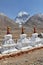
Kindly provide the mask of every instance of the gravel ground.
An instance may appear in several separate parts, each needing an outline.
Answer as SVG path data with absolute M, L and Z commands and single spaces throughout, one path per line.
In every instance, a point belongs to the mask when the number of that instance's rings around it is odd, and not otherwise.
M 35 51 L 24 54 L 19 56 L 7 58 L 0 60 L 0 65 L 43 65 L 43 48 L 41 49 L 35 50 Z

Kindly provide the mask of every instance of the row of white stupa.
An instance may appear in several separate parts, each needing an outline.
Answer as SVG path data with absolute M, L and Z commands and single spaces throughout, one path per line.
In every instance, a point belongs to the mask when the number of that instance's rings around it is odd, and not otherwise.
M 9 31 L 9 28 L 7 28 L 7 33 L 4 37 L 2 45 L 0 47 L 0 54 L 4 54 L 9 53 L 16 52 L 20 50 L 24 50 L 29 49 L 40 46 L 43 46 L 43 33 L 41 33 L 42 37 L 41 39 L 39 34 L 38 36 L 38 32 L 37 34 L 34 27 L 34 32 L 31 37 L 27 38 L 27 36 L 28 35 L 24 34 L 23 27 L 22 28 L 22 34 L 20 35 L 20 39 L 18 39 L 17 43 L 14 42 L 12 38 L 12 36 Z

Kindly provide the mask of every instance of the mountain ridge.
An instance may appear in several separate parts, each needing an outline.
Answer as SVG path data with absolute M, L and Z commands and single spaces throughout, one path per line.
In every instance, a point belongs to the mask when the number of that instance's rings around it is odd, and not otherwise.
M 6 29 L 7 26 L 10 26 L 12 29 L 18 26 L 18 24 L 13 21 L 15 20 L 13 20 L 4 14 L 2 13 L 0 13 L 0 29 Z

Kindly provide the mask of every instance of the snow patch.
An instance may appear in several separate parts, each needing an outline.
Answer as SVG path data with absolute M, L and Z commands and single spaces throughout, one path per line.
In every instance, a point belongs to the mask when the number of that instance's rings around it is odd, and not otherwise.
M 7 16 L 3 13 L 0 13 L 0 15 L 5 16 Z
M 22 12 L 18 13 L 18 16 L 22 17 L 24 15 L 28 15 L 28 13 L 26 12 Z

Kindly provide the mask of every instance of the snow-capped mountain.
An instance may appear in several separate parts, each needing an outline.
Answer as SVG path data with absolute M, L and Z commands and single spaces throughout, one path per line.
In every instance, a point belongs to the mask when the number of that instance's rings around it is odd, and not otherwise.
M 26 22 L 29 16 L 30 15 L 26 12 L 22 12 L 24 11 L 21 12 L 20 11 L 15 19 L 16 23 L 17 23 L 21 24 Z

